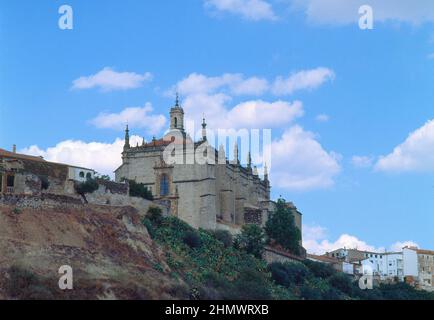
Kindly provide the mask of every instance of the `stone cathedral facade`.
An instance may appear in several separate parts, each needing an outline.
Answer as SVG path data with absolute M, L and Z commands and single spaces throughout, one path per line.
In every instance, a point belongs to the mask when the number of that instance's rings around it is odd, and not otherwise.
M 117 182 L 127 179 L 145 184 L 152 193 L 155 200 L 170 207 L 170 214 L 183 220 L 194 227 L 212 230 L 221 229 L 236 231 L 245 223 L 255 223 L 261 225 L 265 223 L 269 213 L 273 208 L 274 202 L 270 201 L 270 184 L 266 168 L 262 179 L 258 176 L 256 168 L 252 168 L 250 157 L 247 166 L 242 166 L 238 158 L 238 146 L 234 146 L 234 159 L 228 160 L 223 149 L 217 150 L 210 145 L 207 140 L 205 119 L 202 125 L 202 138 L 198 141 L 193 141 L 184 128 L 184 111 L 177 100 L 174 107 L 170 111 L 170 129 L 164 137 L 134 146 L 130 145 L 128 125 L 125 134 L 125 143 L 122 155 L 122 164 L 115 172 Z M 164 154 L 173 143 L 180 145 L 184 159 L 201 148 L 208 157 L 215 157 L 215 161 L 207 161 L 203 164 L 166 163 Z M 174 140 L 175 135 L 182 138 Z M 192 147 L 186 148 L 187 144 Z

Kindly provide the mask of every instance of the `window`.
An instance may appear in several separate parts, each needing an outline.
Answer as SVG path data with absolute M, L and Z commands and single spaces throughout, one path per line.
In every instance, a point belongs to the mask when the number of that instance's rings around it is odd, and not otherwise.
M 13 175 L 8 175 L 7 178 L 7 187 L 14 187 L 14 182 L 15 180 Z
M 178 120 L 176 116 L 174 119 L 174 127 L 177 128 L 178 124 Z
M 14 193 L 14 189 L 15 179 L 14 175 L 7 175 L 6 180 L 6 192 L 9 193 Z
M 160 195 L 163 196 L 167 196 L 169 193 L 169 180 L 167 175 L 162 175 L 160 179 Z
M 79 176 L 80 178 L 84 178 L 85 175 L 83 171 L 80 171 Z
M 91 179 L 92 177 L 92 175 L 89 171 L 86 175 L 87 180 L 88 179 Z

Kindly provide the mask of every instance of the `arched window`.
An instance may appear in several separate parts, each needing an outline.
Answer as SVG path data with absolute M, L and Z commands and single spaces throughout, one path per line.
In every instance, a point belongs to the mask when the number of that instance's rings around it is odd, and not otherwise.
M 162 175 L 160 179 L 160 196 L 167 196 L 169 193 L 169 180 L 167 175 Z
M 174 119 L 174 127 L 177 128 L 178 126 L 178 120 L 176 116 Z
M 83 171 L 80 171 L 79 176 L 80 178 L 84 178 L 85 175 Z
M 88 180 L 92 178 L 92 175 L 89 171 L 86 175 L 86 177 Z

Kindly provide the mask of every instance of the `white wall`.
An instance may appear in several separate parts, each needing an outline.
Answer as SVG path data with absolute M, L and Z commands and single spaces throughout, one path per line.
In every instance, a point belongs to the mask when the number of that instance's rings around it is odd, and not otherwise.
M 68 178 L 72 180 L 83 182 L 85 182 L 89 174 L 92 179 L 95 177 L 95 172 L 92 170 L 81 168 L 73 167 L 69 167 L 68 170 Z
M 417 277 L 418 275 L 418 263 L 417 252 L 414 250 L 408 248 L 404 248 L 403 250 L 403 254 L 404 276 L 412 276 Z
M 354 275 L 354 265 L 351 263 L 345 262 L 344 261 L 342 265 L 343 271 L 344 273 Z
M 391 253 L 385 255 L 385 267 L 383 271 L 383 276 L 387 278 L 399 277 L 401 281 L 402 279 L 403 281 L 403 253 Z

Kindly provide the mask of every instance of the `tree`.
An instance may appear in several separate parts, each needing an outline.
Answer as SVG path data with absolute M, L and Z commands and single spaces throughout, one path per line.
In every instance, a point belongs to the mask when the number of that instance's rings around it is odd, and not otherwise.
M 243 225 L 241 234 L 237 236 L 235 243 L 238 248 L 242 249 L 260 259 L 261 259 L 264 251 L 265 243 L 265 236 L 262 228 L 256 225 L 252 224 L 246 224 L 248 225 Z
M 299 242 L 301 239 L 301 234 L 300 230 L 296 226 L 294 220 L 294 215 L 292 210 L 295 210 L 289 207 L 284 199 L 278 199 L 276 206 L 276 210 L 271 214 L 266 224 L 265 229 L 267 236 L 269 241 L 274 241 L 285 249 L 295 254 L 300 254 Z
M 290 262 L 284 263 L 274 262 L 269 265 L 268 268 L 271 273 L 273 280 L 278 284 L 289 288 L 292 286 L 299 286 L 303 284 L 311 275 L 310 270 L 304 264 L 300 263 L 296 263 Z
M 134 180 L 128 180 L 130 189 L 129 194 L 132 197 L 140 197 L 149 200 L 153 201 L 153 196 L 151 191 L 142 183 L 138 183 Z
M 84 194 L 89 194 L 94 192 L 99 189 L 99 184 L 93 179 L 87 179 L 86 182 L 77 182 L 75 185 L 75 189 L 78 194 L 84 197 L 86 195 Z
M 102 180 L 109 181 L 111 181 L 111 180 L 110 176 L 106 175 L 100 175 L 96 177 L 100 179 Z

